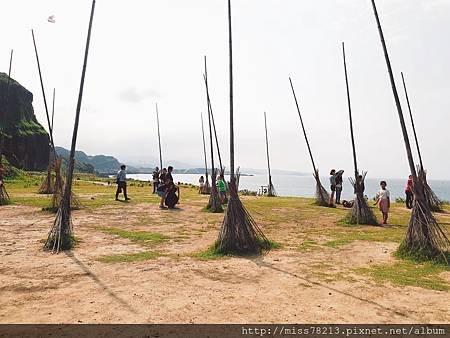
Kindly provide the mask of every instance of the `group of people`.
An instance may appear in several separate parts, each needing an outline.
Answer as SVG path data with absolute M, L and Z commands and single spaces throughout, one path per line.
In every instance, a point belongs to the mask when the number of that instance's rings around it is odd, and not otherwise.
M 160 202 L 159 207 L 162 209 L 170 208 L 174 208 L 179 201 L 179 188 L 174 182 L 172 174 L 173 170 L 172 165 L 167 168 L 163 168 L 161 171 L 157 166 L 152 174 L 153 184 L 153 194 L 157 194 L 160 198 Z M 119 201 L 119 194 L 123 192 L 126 201 L 130 200 L 127 194 L 127 179 L 126 166 L 122 165 L 116 176 L 117 189 L 116 194 L 116 200 Z
M 387 224 L 389 210 L 390 208 L 390 193 L 387 187 L 387 182 L 383 180 L 380 183 L 380 189 L 375 198 L 375 205 L 377 205 L 382 214 L 383 219 L 381 224 Z M 336 204 L 341 204 L 341 196 L 343 184 L 343 179 L 342 177 L 344 170 L 337 171 L 333 168 L 330 172 L 330 186 L 331 190 L 330 201 L 330 206 L 334 206 L 334 197 Z M 412 209 L 412 176 L 410 176 L 406 189 L 407 201 L 407 207 Z M 358 192 L 364 193 L 365 189 L 363 176 L 359 175 L 354 185 L 354 192 L 356 195 L 357 189 L 361 190 Z M 354 202 L 352 201 L 343 201 L 344 207 L 352 207 Z
M 216 186 L 218 191 L 221 204 L 226 204 L 227 202 L 227 184 L 224 178 L 224 174 L 220 174 L 217 179 L 216 182 Z M 204 177 L 202 174 L 199 179 L 199 194 L 209 194 L 210 192 L 210 188 L 206 182 Z

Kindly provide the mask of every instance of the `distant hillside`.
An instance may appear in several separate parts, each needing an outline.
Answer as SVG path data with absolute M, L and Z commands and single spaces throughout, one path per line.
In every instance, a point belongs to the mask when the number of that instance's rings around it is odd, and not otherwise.
M 112 156 L 100 155 L 91 156 L 81 151 L 76 151 L 75 155 L 76 165 L 76 169 L 83 172 L 88 172 L 109 173 L 116 173 L 118 170 L 121 164 L 116 158 Z M 59 156 L 61 156 L 67 160 L 70 154 L 70 151 L 62 147 L 56 147 L 56 150 Z M 133 167 L 128 170 L 132 171 Z

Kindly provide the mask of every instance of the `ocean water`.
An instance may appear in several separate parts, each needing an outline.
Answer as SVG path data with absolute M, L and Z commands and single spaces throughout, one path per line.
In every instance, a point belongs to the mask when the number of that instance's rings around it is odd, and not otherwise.
M 315 191 L 315 181 L 312 176 L 290 175 L 273 175 L 272 181 L 276 191 L 279 196 L 301 197 L 314 197 Z M 239 190 L 246 189 L 253 191 L 259 191 L 261 187 L 267 185 L 268 179 L 266 175 L 256 175 L 252 176 L 241 176 Z M 436 194 L 441 200 L 450 201 L 450 181 L 440 180 L 429 180 L 429 184 Z M 407 180 L 395 179 L 385 179 L 388 185 L 387 187 L 391 194 L 391 199 L 394 200 L 399 197 L 405 198 L 404 190 Z M 380 179 L 376 178 L 366 178 L 365 183 L 365 194 L 370 198 L 374 197 L 380 188 L 379 185 Z M 200 175 L 196 174 L 173 174 L 175 182 L 191 183 L 197 185 Z M 353 199 L 353 189 L 348 178 L 344 178 L 343 190 L 341 199 Z M 152 178 L 150 174 L 128 174 L 129 178 L 137 179 L 147 181 L 151 181 Z M 322 177 L 321 180 L 323 185 L 328 191 L 330 190 L 328 177 Z

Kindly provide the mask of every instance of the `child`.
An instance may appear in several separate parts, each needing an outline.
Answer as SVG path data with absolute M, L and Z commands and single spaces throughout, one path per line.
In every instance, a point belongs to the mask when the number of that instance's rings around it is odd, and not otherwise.
M 205 189 L 205 180 L 203 174 L 201 177 L 200 175 L 199 184 L 199 189 L 198 193 L 200 194 L 204 193 Z
M 406 206 L 408 209 L 412 209 L 413 205 L 413 178 L 410 174 L 407 183 L 407 185 L 405 189 L 406 199 Z
M 220 202 L 221 200 L 221 204 L 225 204 L 226 196 L 226 186 L 224 178 L 224 176 L 220 174 L 219 179 L 216 183 L 217 189 L 218 187 Z
M 386 181 L 381 181 L 380 184 L 381 188 L 379 192 L 377 193 L 376 197 L 377 199 L 376 204 L 378 203 L 379 208 L 383 215 L 383 220 L 382 224 L 387 224 L 388 216 L 390 205 L 390 194 L 389 190 L 386 189 L 387 184 Z

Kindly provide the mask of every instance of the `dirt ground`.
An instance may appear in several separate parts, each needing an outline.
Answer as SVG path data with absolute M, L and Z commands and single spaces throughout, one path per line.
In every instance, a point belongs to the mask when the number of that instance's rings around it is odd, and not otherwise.
M 180 211 L 160 211 L 155 204 L 138 203 L 125 207 L 109 206 L 93 209 L 84 209 L 74 212 L 74 230 L 79 242 L 74 250 L 53 255 L 43 250 L 43 243 L 54 217 L 36 207 L 17 205 L 4 206 L 0 210 L 0 323 L 273 323 L 277 322 L 304 323 L 446 323 L 450 322 L 449 292 L 375 282 L 370 277 L 357 274 L 351 270 L 393 260 L 392 253 L 398 244 L 389 242 L 356 241 L 338 248 L 324 247 L 319 250 L 298 251 L 298 232 L 313 225 L 308 220 L 276 225 L 269 223 L 260 225 L 270 237 L 282 243 L 281 249 L 273 250 L 263 257 L 246 258 L 230 257 L 211 260 L 199 260 L 193 254 L 207 249 L 216 239 L 223 215 L 212 215 L 201 211 L 198 205 L 180 205 Z M 165 234 L 170 240 L 152 245 L 150 249 L 164 254 L 154 259 L 120 263 L 104 262 L 98 259 L 106 255 L 133 253 L 149 250 L 143 245 L 100 230 L 99 225 L 137 231 L 149 231 Z M 326 217 L 315 220 L 314 228 L 328 227 L 330 220 Z M 450 274 L 446 272 L 441 277 L 450 282 Z

